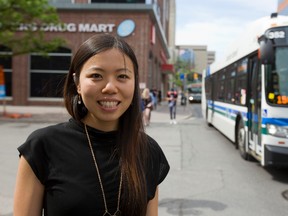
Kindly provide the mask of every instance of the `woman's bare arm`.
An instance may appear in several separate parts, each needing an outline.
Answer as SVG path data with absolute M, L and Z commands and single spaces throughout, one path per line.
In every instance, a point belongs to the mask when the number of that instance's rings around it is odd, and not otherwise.
M 22 155 L 19 161 L 18 173 L 17 174 L 15 190 L 14 197 L 14 216 L 41 216 L 42 214 L 43 197 L 44 193 L 44 187 L 38 179 L 32 170 L 30 166 L 26 160 Z
M 154 198 L 148 202 L 147 209 L 147 211 L 146 216 L 158 216 L 158 187 L 157 187 Z

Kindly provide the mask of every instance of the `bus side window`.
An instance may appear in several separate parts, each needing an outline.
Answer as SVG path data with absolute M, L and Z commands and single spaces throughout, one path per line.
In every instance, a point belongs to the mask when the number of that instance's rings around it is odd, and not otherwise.
M 224 71 L 220 71 L 218 74 L 217 91 L 217 99 L 220 101 L 224 101 L 225 97 L 225 73 Z
M 226 96 L 225 98 L 226 102 L 231 103 L 235 103 L 235 74 L 236 76 L 235 66 L 231 65 L 233 66 L 230 66 L 227 72 L 226 87 Z
M 248 63 L 248 59 L 246 58 L 239 62 L 237 69 L 236 82 L 235 102 L 235 103 L 241 105 L 245 105 L 246 103 L 246 97 L 247 85 L 248 77 L 247 79 L 248 73 L 247 74 Z

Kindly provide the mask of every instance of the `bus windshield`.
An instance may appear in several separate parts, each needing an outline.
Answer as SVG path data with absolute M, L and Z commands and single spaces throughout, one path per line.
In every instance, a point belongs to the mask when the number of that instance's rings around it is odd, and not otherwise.
M 190 87 L 192 88 L 188 88 L 188 92 L 191 93 L 202 93 L 202 88 L 200 87 Z
M 277 47 L 275 53 L 275 64 L 271 67 L 272 66 L 267 66 L 266 75 L 266 89 L 267 95 L 266 95 L 268 102 L 275 105 L 288 106 L 288 63 L 287 59 L 288 53 L 288 47 Z

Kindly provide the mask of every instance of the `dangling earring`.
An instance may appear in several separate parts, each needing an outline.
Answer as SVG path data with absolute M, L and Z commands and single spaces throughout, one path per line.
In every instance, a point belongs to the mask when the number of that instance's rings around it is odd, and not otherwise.
M 80 105 L 82 103 L 81 96 L 82 95 L 78 95 L 78 99 L 77 103 Z

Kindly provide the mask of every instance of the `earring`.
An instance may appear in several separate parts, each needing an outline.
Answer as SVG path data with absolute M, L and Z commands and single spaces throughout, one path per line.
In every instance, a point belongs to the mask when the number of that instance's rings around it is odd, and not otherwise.
M 77 103 L 80 105 L 82 103 L 81 99 L 81 95 L 78 95 L 78 98 Z

